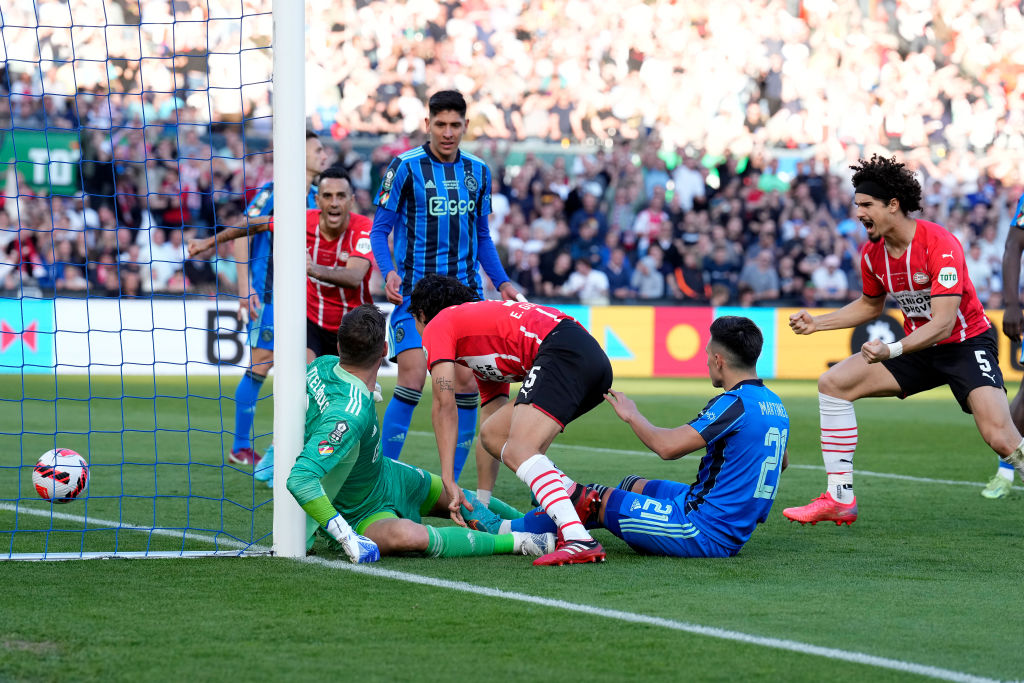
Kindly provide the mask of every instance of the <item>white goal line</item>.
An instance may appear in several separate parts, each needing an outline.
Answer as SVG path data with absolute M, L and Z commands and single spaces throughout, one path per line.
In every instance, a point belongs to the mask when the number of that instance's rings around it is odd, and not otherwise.
M 624 611 L 604 608 L 480 586 L 460 581 L 453 581 L 366 565 L 354 565 L 344 560 L 331 560 L 313 556 L 301 559 L 297 561 L 378 577 L 494 598 L 514 601 L 627 622 L 664 628 L 702 636 L 810 655 L 961 683 L 997 683 L 997 679 L 993 679 L 933 666 L 857 652 L 819 646 L 798 641 L 753 635 L 742 632 Z
M 270 547 L 249 544 L 228 538 L 182 530 L 148 527 L 99 518 L 5 503 L 0 503 L 0 511 L 8 511 L 16 513 L 80 523 L 86 525 L 96 525 L 95 530 L 105 530 L 135 532 L 214 545 L 217 550 L 141 551 L 100 551 L 25 553 L 12 553 L 0 555 L 0 559 L 27 559 L 50 560 L 124 558 L 182 558 L 224 556 L 256 556 L 270 554 Z M 39 532 L 50 531 L 45 529 L 24 531 Z

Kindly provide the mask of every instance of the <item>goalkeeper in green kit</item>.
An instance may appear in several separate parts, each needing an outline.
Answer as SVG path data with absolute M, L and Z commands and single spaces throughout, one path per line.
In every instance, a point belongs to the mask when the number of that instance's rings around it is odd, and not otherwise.
M 463 517 L 472 528 L 458 526 L 434 527 L 419 523 L 422 516 L 449 518 L 449 499 L 438 476 L 404 463 L 381 457 L 380 430 L 372 393 L 380 363 L 386 355 L 385 316 L 373 305 L 362 305 L 344 316 L 337 331 L 340 356 L 322 356 L 309 364 L 306 377 L 307 401 L 305 444 L 288 477 L 287 488 L 307 513 L 306 546 L 311 549 L 317 529 L 338 543 L 353 563 L 374 562 L 384 554 L 417 553 L 432 557 L 483 556 L 497 554 L 543 555 L 555 549 L 555 535 L 518 532 L 496 534 L 501 519 L 522 516 L 496 498 L 491 501 L 492 512 L 469 492 L 464 492 L 469 506 L 463 506 Z

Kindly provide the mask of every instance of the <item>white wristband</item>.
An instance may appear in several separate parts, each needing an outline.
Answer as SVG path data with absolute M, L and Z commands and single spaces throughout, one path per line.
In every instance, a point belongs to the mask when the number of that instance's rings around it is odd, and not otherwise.
M 902 341 L 898 341 L 887 344 L 890 354 L 889 358 L 892 359 L 900 356 L 903 352 L 903 346 Z

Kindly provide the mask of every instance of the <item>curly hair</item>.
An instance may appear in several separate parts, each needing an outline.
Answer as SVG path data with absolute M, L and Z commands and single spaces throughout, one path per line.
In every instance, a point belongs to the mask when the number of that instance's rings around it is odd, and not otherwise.
M 874 153 L 870 160 L 859 159 L 859 165 L 849 166 L 853 171 L 852 184 L 855 189 L 864 184 L 875 187 L 875 191 L 867 193 L 888 201 L 895 197 L 899 202 L 900 208 L 905 214 L 921 210 L 922 191 L 920 184 L 909 169 L 902 163 L 897 162 L 895 157 L 886 158 Z M 881 190 L 886 196 L 874 194 Z
M 478 300 L 474 291 L 453 277 L 433 273 L 425 276 L 417 283 L 411 294 L 408 312 L 415 318 L 419 313 L 423 313 L 425 322 L 429 323 L 441 311 L 447 307 Z

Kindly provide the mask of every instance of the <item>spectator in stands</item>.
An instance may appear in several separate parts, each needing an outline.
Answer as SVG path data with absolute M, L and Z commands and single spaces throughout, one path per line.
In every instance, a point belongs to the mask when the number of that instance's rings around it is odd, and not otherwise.
M 561 296 L 561 290 L 573 271 L 573 260 L 571 254 L 567 251 L 559 251 L 548 269 L 542 269 L 543 279 L 543 292 L 545 297 Z
M 587 183 L 583 189 L 582 198 L 582 206 L 573 213 L 569 221 L 570 231 L 574 236 L 579 234 L 584 223 L 589 220 L 595 221 L 597 226 L 597 234 L 602 240 L 608 232 L 609 228 L 607 216 L 599 209 L 599 202 L 601 191 L 600 186 L 595 183 Z
M 813 272 L 811 278 L 815 293 L 815 298 L 820 304 L 829 303 L 847 303 L 849 298 L 849 285 L 846 273 L 840 269 L 840 258 L 834 254 L 829 254 Z
M 564 296 L 578 299 L 583 305 L 607 305 L 609 301 L 609 281 L 606 275 L 600 270 L 594 267 L 593 263 L 587 258 L 577 258 L 575 262 L 575 269 L 562 287 L 560 293 Z
M 632 279 L 632 288 L 636 293 L 637 297 L 642 300 L 652 300 L 664 298 L 666 290 L 666 278 L 662 272 L 663 260 L 661 248 L 656 244 L 651 246 L 646 255 L 637 262 Z
M 633 269 L 626 257 L 625 251 L 621 246 L 616 246 L 611 249 L 609 258 L 603 269 L 607 277 L 612 300 L 620 302 L 634 297 L 632 286 Z
M 706 189 L 705 174 L 699 164 L 699 160 L 696 155 L 682 151 L 682 163 L 676 166 L 672 173 L 674 200 L 678 199 L 679 205 L 683 211 L 688 212 L 693 210 L 695 203 L 699 206 L 704 204 Z
M 674 269 L 668 281 L 670 285 L 670 292 L 673 298 L 680 299 L 693 303 L 706 303 L 711 295 L 711 287 L 705 283 L 702 268 L 695 249 L 691 248 L 683 251 L 681 264 Z
M 753 304 L 778 299 L 780 294 L 779 277 L 774 264 L 774 253 L 768 249 L 762 249 L 753 260 L 746 263 L 740 273 L 738 282 L 740 287 L 746 289 L 749 299 Z
M 720 285 L 726 289 L 729 295 L 729 299 L 735 297 L 739 276 L 739 267 L 730 257 L 729 251 L 724 244 L 714 246 L 710 256 L 705 256 L 703 264 L 705 282 L 714 290 L 716 285 Z
M 975 240 L 970 243 L 965 256 L 965 262 L 970 280 L 974 285 L 978 297 L 982 304 L 987 306 L 992 292 L 992 281 L 994 273 L 989 260 L 983 256 L 980 244 Z
M 573 260 L 585 259 L 589 261 L 592 267 L 599 268 L 602 264 L 602 252 L 604 248 L 603 238 L 599 234 L 599 228 L 597 220 L 593 218 L 589 218 L 581 224 L 579 235 L 572 241 L 570 249 Z

